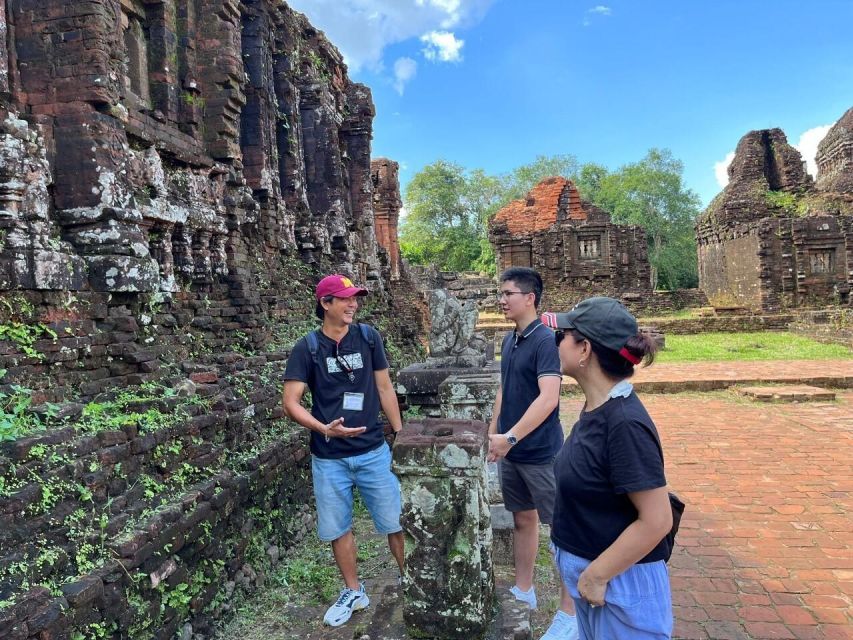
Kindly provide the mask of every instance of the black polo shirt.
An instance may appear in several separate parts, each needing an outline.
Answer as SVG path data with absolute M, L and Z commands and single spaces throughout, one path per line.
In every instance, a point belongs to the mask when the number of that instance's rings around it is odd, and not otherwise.
M 558 352 L 553 331 L 536 319 L 521 334 L 511 331 L 505 336 L 502 347 L 501 372 L 502 403 L 498 424 L 498 433 L 506 433 L 517 423 L 539 395 L 539 378 L 546 376 L 562 376 Z M 544 420 L 544 422 L 510 449 L 506 457 L 510 461 L 523 464 L 546 464 L 551 462 L 562 445 L 563 433 L 559 418 L 559 406 Z
M 346 427 L 367 427 L 366 431 L 358 436 L 350 438 L 330 438 L 327 443 L 324 435 L 311 431 L 310 451 L 318 457 L 336 459 L 350 457 L 371 451 L 384 443 L 383 430 L 379 420 L 380 402 L 374 372 L 389 368 L 380 335 L 374 328 L 369 328 L 374 338 L 372 351 L 357 325 L 352 324 L 339 345 L 320 331 L 316 332 L 318 339 L 317 359 L 319 366 L 315 366 L 306 337 L 301 338 L 295 345 L 287 363 L 284 379 L 305 382 L 312 393 L 312 415 L 322 423 L 327 424 L 342 416 Z M 363 409 L 359 411 L 343 409 L 344 393 L 355 393 L 364 394 Z M 339 364 L 338 357 L 352 370 L 355 378 L 351 382 L 348 375 Z

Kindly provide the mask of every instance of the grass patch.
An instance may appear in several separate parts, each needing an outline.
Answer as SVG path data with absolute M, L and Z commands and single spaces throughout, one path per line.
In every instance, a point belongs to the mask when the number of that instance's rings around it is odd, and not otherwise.
M 658 354 L 658 362 L 665 363 L 703 361 L 762 360 L 813 360 L 853 358 L 853 350 L 842 345 L 824 344 L 808 338 L 786 332 L 758 332 L 754 333 L 709 333 L 694 335 L 666 335 L 666 349 Z
M 271 572 L 265 586 L 242 602 L 231 619 L 220 623 L 215 638 L 222 640 L 237 638 L 244 640 L 273 640 L 312 637 L 322 626 L 322 617 L 326 609 L 338 595 L 344 584 L 333 559 L 330 545 L 319 540 L 315 534 L 310 534 L 303 543 L 288 552 Z M 396 566 L 388 548 L 386 537 L 374 533 L 372 520 L 357 492 L 355 497 L 353 530 L 356 537 L 360 579 L 366 582 L 370 593 L 370 580 Z

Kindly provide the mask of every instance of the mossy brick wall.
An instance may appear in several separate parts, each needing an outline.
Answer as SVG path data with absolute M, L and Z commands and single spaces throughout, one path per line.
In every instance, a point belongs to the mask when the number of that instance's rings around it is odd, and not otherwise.
M 120 408 L 104 398 L 104 419 L 128 416 L 121 428 L 92 419 L 93 403 L 64 427 L 2 445 L 4 488 L 0 502 L 0 594 L 7 605 L 0 610 L 0 638 L 66 637 L 73 630 L 84 634 L 92 625 L 115 632 L 115 637 L 168 638 L 190 617 L 198 630 L 228 606 L 232 581 L 255 587 L 271 558 L 266 552 L 276 546 L 276 557 L 301 539 L 312 525 L 307 442 L 304 431 L 281 419 L 279 393 L 284 354 L 246 357 L 231 353 L 192 375 L 200 382 L 163 397 L 162 388 L 123 394 L 129 400 Z
M 302 16 L 273 0 L 211 0 L 136 3 L 116 0 L 7 0 L 0 60 L 0 363 L 3 412 L 0 451 L 0 638 L 170 638 L 189 621 L 203 635 L 214 618 L 227 613 L 241 593 L 262 583 L 266 569 L 313 527 L 306 432 L 281 418 L 281 379 L 289 349 L 298 336 L 315 327 L 313 287 L 321 273 L 342 271 L 367 284 L 372 292 L 362 317 L 382 329 L 393 367 L 403 366 L 420 354 L 424 310 L 410 276 L 391 281 L 388 256 L 376 245 L 370 163 L 373 108 L 369 90 L 349 80 L 339 52 Z M 147 80 L 128 66 L 132 57 L 145 61 Z

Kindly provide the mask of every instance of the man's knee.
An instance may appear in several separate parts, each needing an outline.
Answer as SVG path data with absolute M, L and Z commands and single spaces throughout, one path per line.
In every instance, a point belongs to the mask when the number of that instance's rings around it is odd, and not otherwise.
M 514 524 L 516 529 L 524 530 L 538 527 L 538 515 L 535 509 L 520 511 L 513 513 Z

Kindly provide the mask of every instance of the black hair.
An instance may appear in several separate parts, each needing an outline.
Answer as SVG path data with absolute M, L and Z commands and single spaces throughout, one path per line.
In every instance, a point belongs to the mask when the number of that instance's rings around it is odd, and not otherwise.
M 325 310 L 320 302 L 330 303 L 334 299 L 334 295 L 327 295 L 317 301 L 315 310 L 315 314 L 320 320 L 324 320 Z
M 629 378 L 634 374 L 635 365 L 618 352 L 608 348 L 588 338 L 574 328 L 568 330 L 576 342 L 589 341 L 593 352 L 596 356 L 603 372 L 609 377 L 619 380 Z M 647 366 L 653 363 L 658 346 L 648 334 L 640 333 L 629 338 L 625 346 L 626 350 Z
M 511 267 L 502 273 L 500 279 L 501 283 L 512 281 L 525 293 L 534 293 L 534 304 L 537 309 L 540 303 L 543 290 L 543 282 L 539 273 L 534 269 L 527 267 Z

